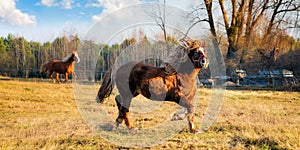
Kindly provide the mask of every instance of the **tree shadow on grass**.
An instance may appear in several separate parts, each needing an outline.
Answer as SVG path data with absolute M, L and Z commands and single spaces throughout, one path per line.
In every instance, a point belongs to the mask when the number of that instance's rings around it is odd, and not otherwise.
M 258 148 L 263 149 L 280 150 L 286 150 L 286 148 L 279 147 L 279 144 L 273 139 L 269 137 L 265 137 L 256 139 L 245 138 L 238 136 L 234 136 L 230 142 L 229 143 L 232 148 L 236 147 L 239 143 L 243 145 L 246 149 L 250 149 L 252 145 L 253 146 L 258 147 Z

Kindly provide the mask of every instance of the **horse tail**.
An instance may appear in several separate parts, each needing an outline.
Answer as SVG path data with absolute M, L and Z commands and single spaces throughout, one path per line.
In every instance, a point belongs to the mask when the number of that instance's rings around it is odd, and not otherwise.
M 40 68 L 40 74 L 42 74 L 48 70 L 47 65 L 46 67 L 46 63 L 44 63 Z
M 112 69 L 109 69 L 105 74 L 101 85 L 97 95 L 96 100 L 97 103 L 101 103 L 103 102 L 105 98 L 109 97 L 113 89 L 114 84 L 113 83 L 111 76 L 112 72 Z

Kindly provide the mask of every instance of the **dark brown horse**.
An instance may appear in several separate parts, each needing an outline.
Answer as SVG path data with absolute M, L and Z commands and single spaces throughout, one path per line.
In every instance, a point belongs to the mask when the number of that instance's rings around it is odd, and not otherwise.
M 196 78 L 198 73 L 201 68 L 208 68 L 208 59 L 205 55 L 204 48 L 200 46 L 199 42 L 191 39 L 181 40 L 179 45 L 171 55 L 165 61 L 165 67 L 157 67 L 141 62 L 131 62 L 123 65 L 117 69 L 115 73 L 110 69 L 105 75 L 97 96 L 96 100 L 98 103 L 102 103 L 104 99 L 110 95 L 112 91 L 115 82 L 120 94 L 115 97 L 119 112 L 116 122 L 117 128 L 124 120 L 126 125 L 130 129 L 134 129 L 129 119 L 129 109 L 132 98 L 140 94 L 149 99 L 160 101 L 173 101 L 184 107 L 188 110 L 187 117 L 190 132 L 196 133 L 197 131 L 193 123 L 194 115 L 194 97 L 196 93 Z
M 45 71 L 49 71 L 50 78 L 52 79 L 52 80 L 54 84 L 54 80 L 52 76 L 53 72 L 57 73 L 56 74 L 56 79 L 58 83 L 60 83 L 59 76 L 59 74 L 64 74 L 65 76 L 65 81 L 63 82 L 67 82 L 68 80 L 68 75 L 71 74 L 72 74 L 74 78 L 76 76 L 74 70 L 74 62 L 75 60 L 78 64 L 80 60 L 78 55 L 77 52 L 73 51 L 75 52 L 70 53 L 62 60 L 52 60 L 42 65 L 40 70 L 40 74 L 47 72 Z

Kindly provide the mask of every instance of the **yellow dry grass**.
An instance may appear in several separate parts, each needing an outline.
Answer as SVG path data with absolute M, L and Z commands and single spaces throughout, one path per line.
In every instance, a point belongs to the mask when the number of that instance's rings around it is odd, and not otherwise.
M 55 84 L 35 81 L 0 80 L 0 149 L 113 149 L 124 148 L 118 146 L 103 139 L 92 131 L 85 123 L 78 110 L 75 102 L 73 88 L 72 84 L 63 84 L 59 85 Z M 188 133 L 186 128 L 181 132 L 171 139 L 159 145 L 148 148 L 152 149 L 248 149 L 300 149 L 300 92 L 294 92 L 254 91 L 247 91 L 229 90 L 225 92 L 225 98 L 222 109 L 215 123 L 205 132 L 201 134 L 194 134 Z M 171 103 L 165 103 L 159 108 L 155 112 L 142 114 L 131 114 L 132 121 L 138 128 L 144 128 L 155 125 L 171 115 L 169 113 L 178 106 Z M 210 89 L 201 89 L 201 95 L 196 115 L 198 122 L 201 118 L 211 94 Z M 114 120 L 117 114 L 117 109 L 112 97 L 103 104 Z

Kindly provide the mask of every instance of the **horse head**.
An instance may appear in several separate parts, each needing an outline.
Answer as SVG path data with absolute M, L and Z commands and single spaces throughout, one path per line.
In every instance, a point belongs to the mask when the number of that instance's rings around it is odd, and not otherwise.
M 206 43 L 195 40 L 190 39 L 187 39 L 180 41 L 180 45 L 184 47 L 185 47 L 187 56 L 193 64 L 195 68 L 202 68 L 204 69 L 208 67 L 209 63 L 208 58 L 206 56 L 206 51 L 205 44 Z
M 78 64 L 80 61 L 80 59 L 77 52 L 75 51 L 71 52 L 73 53 L 69 53 L 65 58 L 64 57 L 62 61 L 65 62 L 71 62 L 76 61 Z
M 208 67 L 209 63 L 208 59 L 206 56 L 206 51 L 205 44 L 206 43 L 195 40 L 189 39 L 184 39 L 180 41 L 179 45 L 181 45 L 178 47 L 183 47 L 184 50 L 182 56 L 183 57 L 178 60 L 187 60 L 189 57 L 189 59 L 193 64 L 195 68 L 204 68 L 204 69 Z
M 79 56 L 77 52 L 72 52 L 72 57 L 73 55 L 74 61 L 76 61 L 78 64 L 80 61 L 80 60 Z
M 207 68 L 209 63 L 208 64 L 208 59 L 206 56 L 205 48 L 205 44 L 203 43 L 200 47 L 201 43 L 199 41 L 190 39 L 184 39 L 179 42 L 179 46 L 167 57 L 163 64 L 164 67 L 165 65 L 165 72 L 168 74 L 172 74 L 176 72 L 181 68 L 191 68 L 189 67 L 198 68 Z M 193 66 L 188 65 L 186 66 L 182 66 L 182 64 L 192 64 Z

